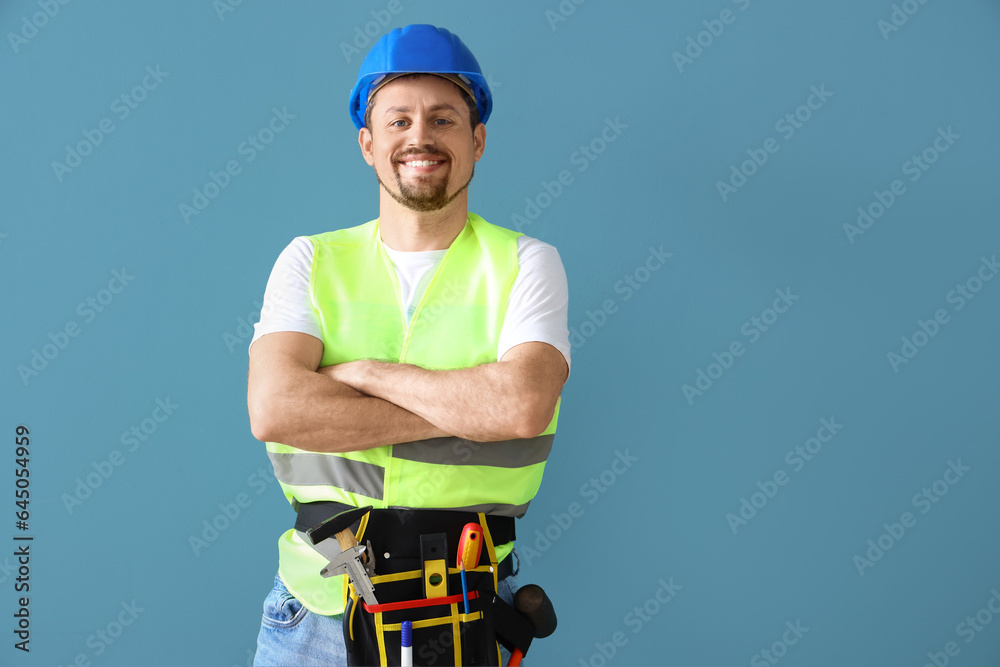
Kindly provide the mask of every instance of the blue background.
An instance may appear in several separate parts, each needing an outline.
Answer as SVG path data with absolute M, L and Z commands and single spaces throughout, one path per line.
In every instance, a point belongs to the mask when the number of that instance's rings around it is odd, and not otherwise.
M 469 44 L 493 84 L 496 108 L 469 202 L 473 211 L 558 246 L 570 280 L 574 360 L 544 487 L 519 525 L 523 582 L 543 584 L 559 611 L 560 629 L 531 649 L 532 664 L 765 665 L 780 656 L 781 665 L 924 665 L 935 657 L 961 667 L 1000 665 L 999 589 L 997 324 L 1000 286 L 985 263 L 1000 251 L 996 197 L 1000 4 L 994 0 L 811 3 L 711 0 L 681 3 L 543 2 L 244 2 L 225 12 L 208 0 L 156 3 L 15 1 L 0 6 L 0 153 L 3 157 L 0 251 L 4 349 L 0 508 L 0 662 L 6 665 L 98 665 L 247 665 L 276 565 L 275 539 L 293 518 L 249 429 L 245 400 L 248 338 L 272 263 L 292 237 L 357 224 L 377 216 L 377 185 L 359 153 L 345 103 L 371 35 L 408 23 L 442 24 Z M 31 535 L 31 653 L 14 650 L 14 535 Z M 15 426 L 31 428 L 30 528 L 14 528 Z M 188 222 L 180 211 L 232 159 L 241 170 Z M 270 123 L 275 109 L 295 116 L 251 162 L 239 145 Z M 815 436 L 823 418 L 843 426 L 804 466 L 785 455 Z M 915 182 L 904 164 L 950 128 L 954 137 Z M 844 230 L 889 190 L 896 179 L 905 189 L 862 234 Z M 94 132 L 106 117 L 113 128 L 69 172 L 52 167 Z M 889 362 L 940 308 L 947 318 L 906 363 Z M 135 620 L 108 644 L 95 633 L 113 631 L 125 604 Z M 146 440 L 130 451 L 122 435 L 146 420 Z M 778 289 L 797 297 L 783 314 L 769 313 Z M 106 290 L 115 270 L 133 276 L 117 294 Z M 225 527 L 198 549 L 190 538 L 208 534 L 206 522 Z M 159 401 L 177 406 L 162 423 L 151 421 Z M 672 256 L 650 273 L 650 247 Z M 956 286 L 980 290 L 958 310 Z M 798 112 L 801 122 L 790 137 L 781 119 Z M 552 184 L 565 169 L 573 179 L 559 191 Z M 125 118 L 121 95 L 134 96 Z

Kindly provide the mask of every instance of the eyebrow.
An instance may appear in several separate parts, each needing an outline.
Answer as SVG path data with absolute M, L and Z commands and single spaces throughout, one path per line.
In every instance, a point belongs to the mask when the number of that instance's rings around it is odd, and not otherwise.
M 434 112 L 444 110 L 449 110 L 457 114 L 458 110 L 450 104 L 440 103 L 427 108 L 429 112 Z M 403 106 L 396 106 L 387 108 L 383 115 L 386 115 L 394 113 L 407 113 L 412 111 L 411 107 Z

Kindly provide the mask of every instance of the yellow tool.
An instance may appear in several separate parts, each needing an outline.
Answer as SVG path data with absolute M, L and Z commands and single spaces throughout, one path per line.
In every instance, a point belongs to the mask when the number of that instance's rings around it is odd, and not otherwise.
M 447 559 L 447 538 L 445 533 L 421 535 L 421 556 L 423 571 L 424 597 L 428 599 L 448 596 Z

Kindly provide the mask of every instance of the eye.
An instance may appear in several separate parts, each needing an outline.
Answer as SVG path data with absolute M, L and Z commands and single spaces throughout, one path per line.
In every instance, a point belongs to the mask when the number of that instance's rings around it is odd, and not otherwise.
M 439 118 L 434 121 L 435 124 L 440 125 L 446 125 L 453 124 L 451 120 L 447 118 Z
M 391 127 L 402 127 L 406 125 L 407 121 L 402 119 L 393 120 L 390 124 Z

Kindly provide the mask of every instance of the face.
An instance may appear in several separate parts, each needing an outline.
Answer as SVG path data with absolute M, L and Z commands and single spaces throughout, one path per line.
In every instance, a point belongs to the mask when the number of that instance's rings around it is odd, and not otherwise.
M 366 161 L 373 167 L 380 184 L 395 201 L 414 211 L 435 211 L 445 208 L 465 192 L 474 172 L 474 164 L 482 157 L 485 141 L 485 126 L 481 123 L 475 128 L 470 127 L 469 110 L 457 85 L 441 77 L 430 75 L 413 75 L 393 80 L 378 91 L 372 101 L 370 126 L 359 131 L 359 143 Z

